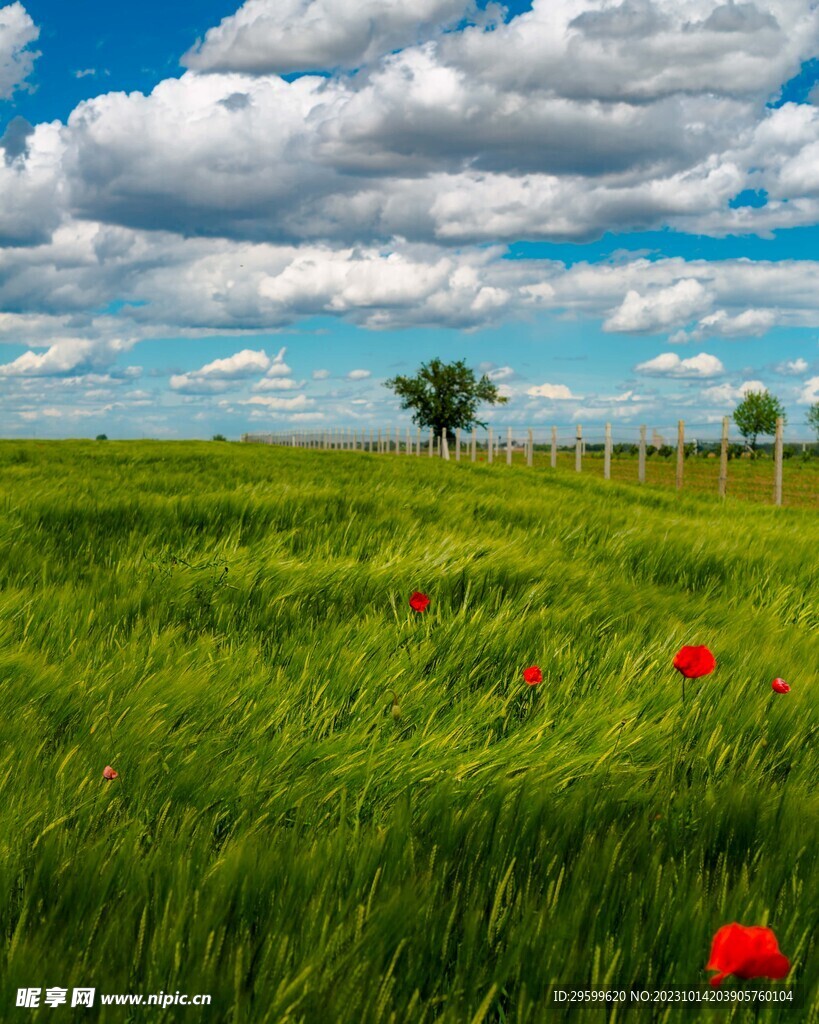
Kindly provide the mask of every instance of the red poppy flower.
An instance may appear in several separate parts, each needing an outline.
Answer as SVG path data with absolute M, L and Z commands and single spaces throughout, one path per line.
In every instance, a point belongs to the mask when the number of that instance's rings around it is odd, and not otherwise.
M 530 685 L 535 685 L 541 683 L 543 678 L 541 670 L 538 666 L 531 666 L 523 671 L 523 677 L 526 683 Z
M 118 773 L 110 766 L 106 766 L 103 770 L 103 778 L 109 781 L 118 778 Z
M 412 593 L 409 603 L 413 610 L 420 612 L 424 612 L 430 604 L 430 599 L 426 594 L 416 591 Z
M 782 678 L 775 678 L 771 684 L 773 690 L 778 693 L 782 694 L 790 692 L 790 687 Z
M 710 674 L 716 666 L 716 661 L 711 651 L 705 646 L 683 646 L 674 658 L 673 665 L 685 678 L 696 678 Z
M 710 958 L 705 970 L 715 970 L 719 973 L 710 979 L 710 984 L 715 987 L 719 986 L 726 976 L 732 974 L 741 979 L 762 977 L 780 979 L 788 974 L 790 967 L 788 959 L 780 952 L 775 935 L 770 928 L 759 926 L 748 927 L 735 923 L 721 927 L 713 937 Z

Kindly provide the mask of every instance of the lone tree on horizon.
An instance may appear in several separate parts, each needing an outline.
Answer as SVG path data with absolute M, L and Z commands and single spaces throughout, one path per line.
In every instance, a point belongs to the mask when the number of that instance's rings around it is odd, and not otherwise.
M 476 426 L 486 427 L 486 423 L 475 418 L 480 403 L 505 404 L 509 398 L 500 395 L 497 387 L 486 374 L 477 380 L 473 370 L 462 360 L 447 364 L 435 357 L 428 363 L 422 364 L 415 377 L 397 376 L 385 381 L 384 385 L 394 391 L 401 399 L 401 408 L 414 410 L 412 420 L 420 427 L 432 428 L 437 437 L 446 429 L 448 440 L 453 438 L 455 429 L 469 430 Z
M 749 391 L 734 411 L 733 418 L 740 432 L 755 454 L 758 435 L 775 435 L 777 418 L 781 416 L 786 422 L 786 414 L 780 400 L 765 389 L 764 391 Z
M 816 401 L 809 409 L 806 415 L 806 419 L 808 423 L 815 431 L 817 435 L 817 440 L 819 440 L 819 401 Z

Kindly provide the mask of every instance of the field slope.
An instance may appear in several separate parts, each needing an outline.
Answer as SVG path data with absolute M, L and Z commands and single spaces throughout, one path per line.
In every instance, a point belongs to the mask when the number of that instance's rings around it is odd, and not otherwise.
M 0 926 L 0 1019 L 223 1022 L 447 1022 L 819 1020 L 817 721 L 819 594 L 819 521 L 815 512 L 677 496 L 562 474 L 353 453 L 325 453 L 210 443 L 0 443 Z M 796 1002 L 743 1008 L 564 1009 L 553 1001 L 553 988 L 709 991 L 705 966 L 714 931 L 730 921 L 771 925 L 793 968 L 788 981 L 740 986 L 792 991 Z M 96 987 L 96 1009 L 13 1009 L 18 986 Z M 211 993 L 210 1007 L 129 1008 L 98 1005 L 100 993 L 152 993 Z M 670 661 L 681 644 L 708 644 L 718 659 L 715 673 L 682 689 Z M 431 596 L 429 611 L 414 614 L 407 599 L 416 588 Z M 521 671 L 534 663 L 543 669 L 542 685 L 526 686 Z M 792 684 L 787 696 L 771 692 L 775 675 Z M 106 764 L 121 773 L 112 783 L 101 779 Z M 399 696 L 400 719 L 391 717 L 392 690 Z

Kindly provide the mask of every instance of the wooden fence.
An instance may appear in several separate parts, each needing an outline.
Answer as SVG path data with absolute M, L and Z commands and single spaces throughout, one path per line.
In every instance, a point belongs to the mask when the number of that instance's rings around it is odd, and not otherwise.
M 515 464 L 554 469 L 573 464 L 574 472 L 602 472 L 603 479 L 672 484 L 679 492 L 689 485 L 699 490 L 715 489 L 720 496 L 751 490 L 749 496 L 783 505 L 783 462 L 796 457 L 816 465 L 804 474 L 808 501 L 792 502 L 798 504 L 819 502 L 819 460 L 810 457 L 819 452 L 819 445 L 806 441 L 791 442 L 786 452 L 784 441 L 784 420 L 778 418 L 773 443 L 759 446 L 761 455 L 770 461 L 769 481 L 755 459 L 753 473 L 742 457 L 750 455 L 743 440 L 731 437 L 729 417 L 722 419 L 720 440 L 699 441 L 681 419 L 672 429 L 653 430 L 649 439 L 647 426 L 618 428 L 622 440 L 614 444 L 611 424 L 606 424 L 602 435 L 584 434 L 582 424 L 568 430 L 554 426 L 543 430 L 488 427 L 485 432 L 456 430 L 452 439 L 417 427 L 310 430 L 242 435 L 242 441 L 332 451 L 359 451 L 382 454 L 388 453 L 460 461 Z M 729 475 L 729 462 L 735 463 Z

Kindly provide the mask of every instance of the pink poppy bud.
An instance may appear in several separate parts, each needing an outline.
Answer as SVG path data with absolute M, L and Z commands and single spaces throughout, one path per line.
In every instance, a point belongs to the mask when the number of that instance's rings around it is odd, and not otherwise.
M 118 778 L 118 773 L 109 765 L 103 769 L 103 778 L 109 781 Z

